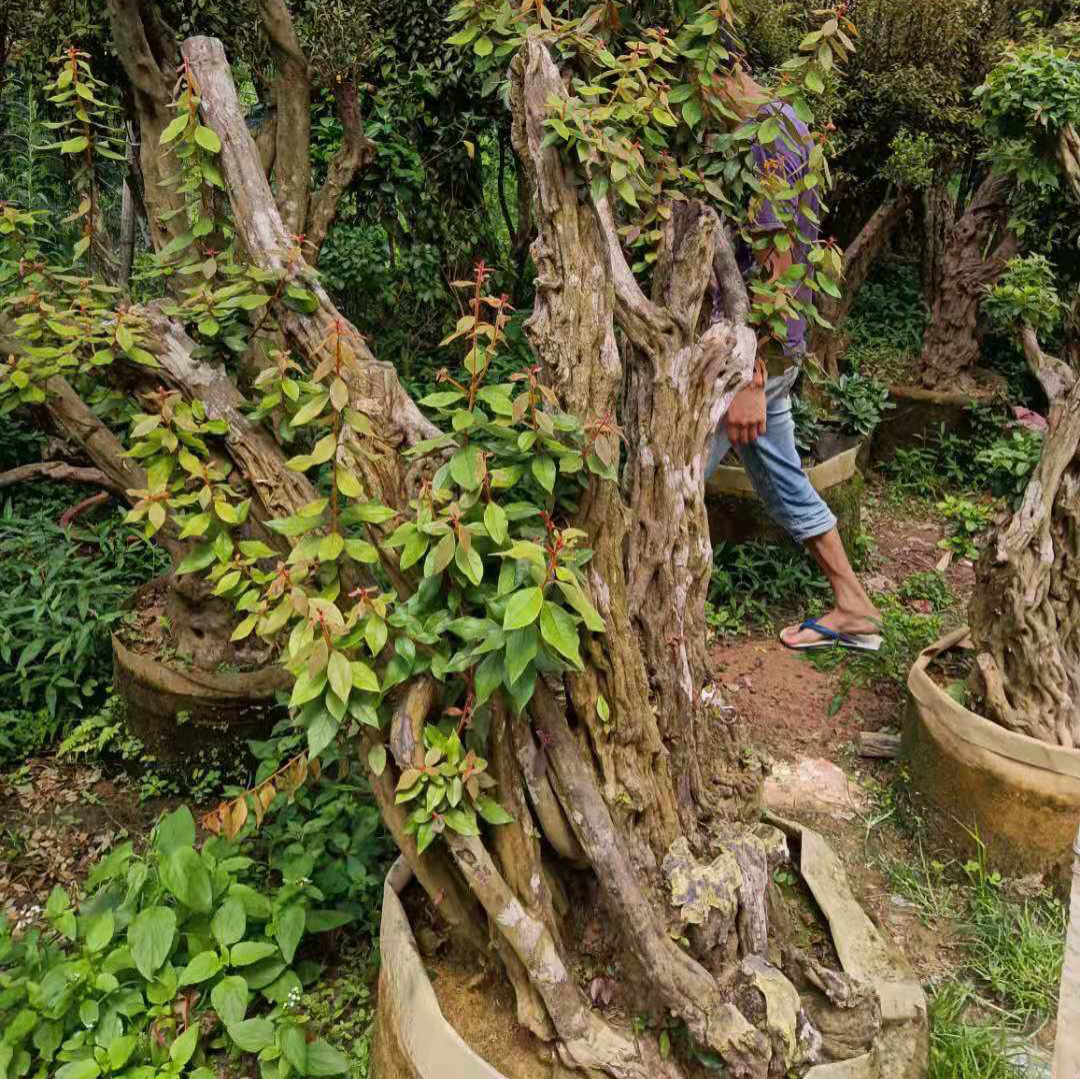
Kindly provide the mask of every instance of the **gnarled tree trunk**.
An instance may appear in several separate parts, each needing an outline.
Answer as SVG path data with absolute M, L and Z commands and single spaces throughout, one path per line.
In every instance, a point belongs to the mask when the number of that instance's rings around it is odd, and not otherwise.
M 1080 457 L 1080 383 L 1072 367 L 1043 353 L 1030 327 L 1023 334 L 1025 353 L 1052 404 L 1041 459 L 1027 487 L 1020 509 L 980 560 L 970 618 L 987 716 L 1009 729 L 1068 748 L 1080 748 Z
M 977 365 L 982 336 L 979 323 L 979 308 L 986 288 L 997 280 L 1009 259 L 1018 252 L 1016 235 L 1006 228 L 1009 195 L 1013 185 L 1011 178 L 992 173 L 983 180 L 966 211 L 949 230 L 943 255 L 940 286 L 924 336 L 921 364 L 921 383 L 927 387 L 974 391 L 977 387 L 972 372 Z
M 729 241 L 714 211 L 696 201 L 675 205 L 662 233 L 650 296 L 636 282 L 620 246 L 610 206 L 585 195 L 574 172 L 544 138 L 550 100 L 566 92 L 547 48 L 530 37 L 511 71 L 514 141 L 535 195 L 537 294 L 527 332 L 547 384 L 563 409 L 582 419 L 600 457 L 615 461 L 625 440 L 621 485 L 591 476 L 576 512 L 595 552 L 586 567 L 588 586 L 607 631 L 584 640 L 584 671 L 561 678 L 540 675 L 526 712 L 516 719 L 495 700 L 488 751 L 502 804 L 513 807 L 515 821 L 478 837 L 444 832 L 442 841 L 419 855 L 394 794 L 399 775 L 414 766 L 425 720 L 440 705 L 438 684 L 423 677 L 399 688 L 389 736 L 390 762 L 371 784 L 383 818 L 421 884 L 461 938 L 487 954 L 490 939 L 515 990 L 520 1021 L 552 1045 L 563 1065 L 616 1079 L 678 1079 L 682 1071 L 660 1053 L 658 1042 L 600 1014 L 577 980 L 547 869 L 564 861 L 592 871 L 605 918 L 622 942 L 623 970 L 640 1013 L 682 1021 L 693 1040 L 738 1079 L 783 1076 L 811 1059 L 810 1019 L 790 1008 L 778 1019 L 752 990 L 764 973 L 790 1002 L 798 993 L 769 962 L 769 841 L 751 827 L 762 772 L 707 674 L 704 615 L 711 552 L 703 498 L 706 441 L 752 368 L 756 338 L 747 324 L 748 301 Z M 202 118 L 222 139 L 221 163 L 242 248 L 252 263 L 308 288 L 317 304 L 310 314 L 273 303 L 277 325 L 300 363 L 314 369 L 329 348 L 337 351 L 351 402 L 373 427 L 355 459 L 369 496 L 404 510 L 418 483 L 403 451 L 437 433 L 403 389 L 392 367 L 379 361 L 320 285 L 281 214 L 239 105 L 224 51 L 217 40 L 193 37 L 182 50 L 200 89 Z M 268 514 L 294 513 L 312 499 L 304 481 L 286 472 L 270 433 L 245 419 L 241 394 L 225 373 L 194 358 L 188 336 L 157 310 L 143 311 L 167 385 L 201 401 L 229 426 L 222 445 Z M 403 595 L 413 583 L 389 557 L 384 568 Z M 711 324 L 711 289 L 719 289 L 724 318 Z M 378 735 L 365 731 L 360 744 L 364 757 Z M 735 1002 L 751 1001 L 757 1027 Z

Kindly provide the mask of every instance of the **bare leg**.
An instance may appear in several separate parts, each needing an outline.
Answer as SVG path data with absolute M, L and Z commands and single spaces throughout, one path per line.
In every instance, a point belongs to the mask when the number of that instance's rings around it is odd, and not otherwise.
M 860 583 L 850 563 L 837 529 L 833 528 L 825 534 L 805 540 L 805 545 L 817 562 L 826 576 L 833 591 L 836 603 L 835 608 L 818 620 L 823 625 L 838 632 L 861 633 L 875 633 L 878 629 L 873 620 L 879 619 L 879 613 Z M 812 643 L 822 638 L 812 630 L 800 630 L 796 627 L 788 627 L 781 636 L 789 644 Z

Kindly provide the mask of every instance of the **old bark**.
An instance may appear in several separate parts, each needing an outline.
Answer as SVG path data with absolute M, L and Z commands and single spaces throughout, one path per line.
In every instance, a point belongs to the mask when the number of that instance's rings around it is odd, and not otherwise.
M 1068 364 L 1044 354 L 1033 331 L 1028 327 L 1022 336 L 1028 361 L 1052 404 L 1041 459 L 1029 482 L 1021 506 L 979 562 L 970 619 L 987 716 L 1011 730 L 1070 748 L 1080 748 L 1080 423 L 1080 381 Z
M 823 298 L 818 301 L 819 313 L 833 326 L 832 330 L 819 330 L 814 334 L 813 351 L 826 374 L 834 377 L 839 374 L 839 364 L 845 345 L 842 329 L 861 288 L 866 281 L 875 262 L 888 245 L 898 227 L 910 210 L 911 198 L 909 191 L 901 191 L 882 202 L 844 252 L 842 294 L 839 299 Z
M 1007 262 L 1018 250 L 1017 237 L 1006 226 L 1009 196 L 1013 185 L 1011 177 L 990 173 L 980 185 L 966 211 L 949 231 L 943 257 L 940 289 L 925 332 L 921 365 L 921 383 L 929 387 L 969 390 L 979 389 L 972 372 L 978 363 L 981 340 L 979 309 L 986 287 L 998 279 Z
M 660 1056 L 658 1044 L 595 1011 L 577 979 L 547 869 L 560 856 L 593 869 L 605 916 L 618 936 L 645 1014 L 678 1016 L 699 1045 L 721 1059 L 734 1079 L 766 1079 L 807 1061 L 782 1052 L 740 1012 L 732 994 L 744 958 L 765 965 L 767 855 L 761 841 L 736 822 L 753 814 L 762 774 L 707 674 L 703 602 L 711 557 L 703 500 L 705 443 L 752 367 L 756 339 L 746 323 L 748 303 L 730 243 L 713 211 L 697 202 L 674 205 L 663 233 L 651 296 L 643 293 L 623 255 L 609 203 L 582 196 L 576 174 L 544 140 L 549 98 L 565 91 L 547 47 L 530 38 L 513 71 L 514 141 L 536 200 L 538 289 L 527 331 L 545 379 L 564 409 L 582 418 L 596 453 L 614 463 L 625 443 L 621 485 L 593 477 L 577 507 L 575 523 L 588 532 L 594 554 L 587 567 L 588 585 L 607 630 L 584 640 L 584 672 L 561 679 L 540 677 L 527 712 L 515 718 L 496 699 L 488 754 L 501 803 L 513 809 L 514 824 L 466 838 L 447 829 L 441 841 L 420 857 L 394 795 L 399 772 L 413 763 L 424 720 L 440 703 L 437 683 L 421 680 L 400 688 L 390 736 L 391 759 L 372 786 L 387 825 L 429 896 L 466 941 L 500 961 L 516 991 L 519 1018 L 540 1037 L 551 1040 L 563 1065 L 622 1079 L 677 1078 L 680 1069 Z M 368 417 L 374 434 L 360 443 L 351 432 L 342 442 L 371 497 L 404 510 L 416 485 L 402 451 L 438 433 L 326 294 L 278 205 L 239 105 L 221 43 L 194 37 L 182 49 L 200 90 L 203 119 L 222 139 L 221 161 L 242 249 L 253 264 L 310 293 L 314 308 L 304 313 L 275 300 L 272 311 L 286 340 L 306 367 L 337 364 L 354 408 Z M 263 514 L 288 515 L 312 498 L 306 480 L 283 469 L 271 432 L 245 420 L 241 396 L 226 372 L 194 357 L 186 333 L 153 307 L 143 313 L 167 385 L 199 399 L 229 426 L 221 448 L 251 486 Z M 708 879 L 717 903 L 705 926 L 691 920 L 678 879 Z M 131 471 L 124 486 L 138 486 L 135 463 L 100 445 L 94 463 Z M 702 316 L 711 289 L 719 289 L 724 319 Z M 391 561 L 387 570 L 403 594 L 413 583 Z M 364 731 L 364 757 L 377 736 Z M 96 429 L 82 441 L 113 437 Z M 796 991 L 769 967 L 770 978 Z

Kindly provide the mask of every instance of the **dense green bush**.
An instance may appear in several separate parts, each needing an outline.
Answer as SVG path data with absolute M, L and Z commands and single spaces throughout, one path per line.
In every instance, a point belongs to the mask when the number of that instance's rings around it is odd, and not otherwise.
M 64 509 L 86 495 L 86 490 L 56 485 L 23 487 L 10 495 L 0 510 L 0 590 L 6 599 L 0 615 L 0 689 L 6 710 L 0 712 L 0 757 L 25 755 L 51 742 L 83 714 L 103 702 L 111 674 L 110 632 L 123 616 L 124 606 L 134 588 L 161 570 L 165 563 L 162 552 L 122 523 L 115 510 L 80 519 L 65 531 L 55 522 Z
M 136 854 L 130 842 L 117 847 L 94 868 L 87 883 L 88 896 L 75 906 L 61 887 L 54 888 L 43 913 L 46 926 L 18 936 L 0 919 L 0 1075 L 52 1074 L 62 1079 L 97 1079 L 101 1076 L 147 1079 L 155 1075 L 212 1079 L 229 1060 L 238 1063 L 243 1054 L 257 1054 L 263 1079 L 344 1074 L 349 1065 L 343 1054 L 323 1039 L 309 1035 L 307 1019 L 297 1008 L 305 985 L 319 977 L 322 967 L 307 944 L 310 937 L 349 923 L 351 915 L 324 907 L 325 898 L 317 886 L 289 866 L 270 885 L 255 872 L 256 864 L 240 846 L 214 836 L 198 849 L 193 815 L 183 807 L 161 820 L 145 855 Z

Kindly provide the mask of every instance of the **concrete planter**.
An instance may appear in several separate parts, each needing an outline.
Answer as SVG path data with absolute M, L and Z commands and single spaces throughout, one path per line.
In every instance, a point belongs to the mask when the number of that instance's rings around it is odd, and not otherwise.
M 923 651 L 907 679 L 912 702 L 902 739 L 914 786 L 928 805 L 940 836 L 969 854 L 977 846 L 966 828 L 978 835 L 995 867 L 1009 874 L 1042 873 L 1068 864 L 1080 819 L 1080 753 L 1009 731 L 962 706 L 931 678 L 927 670 L 938 657 L 957 646 L 969 633 L 965 626 Z
M 234 752 L 238 743 L 267 735 L 278 717 L 274 699 L 276 691 L 287 688 L 292 680 L 284 669 L 274 666 L 249 673 L 178 668 L 166 664 L 152 656 L 130 650 L 115 634 L 112 638 L 115 685 L 128 729 L 141 740 L 156 758 L 167 763 L 194 763 L 220 753 Z
M 713 544 L 750 542 L 791 542 L 786 533 L 770 519 L 744 468 L 738 465 L 720 465 L 706 484 L 706 505 Z M 866 442 L 857 442 L 840 450 L 821 463 L 806 470 L 810 482 L 830 507 L 837 518 L 841 535 L 848 548 L 860 532 L 862 495 L 864 485 L 860 465 L 868 449 Z
M 874 464 L 886 463 L 893 458 L 897 450 L 927 444 L 937 439 L 942 429 L 948 434 L 963 436 L 971 433 L 971 418 L 969 410 L 972 403 L 989 404 L 995 399 L 993 393 L 987 392 L 980 396 L 968 393 L 927 389 L 922 387 L 896 385 L 890 388 L 889 397 L 895 408 L 885 413 L 873 435 L 871 453 Z
M 807 1072 L 805 1079 L 925 1079 L 928 1066 L 928 1027 L 925 995 L 909 969 L 855 900 L 839 860 L 818 833 L 780 818 L 768 817 L 768 822 L 787 834 L 804 880 L 828 922 L 844 972 L 873 986 L 880 1003 L 882 1024 L 869 1052 L 848 1060 L 816 1065 Z M 439 1006 L 398 893 L 411 881 L 411 870 L 400 858 L 386 878 L 380 936 L 381 958 L 377 1024 L 374 1051 L 374 1079 L 505 1079 L 502 1073 L 475 1053 L 447 1022 Z

